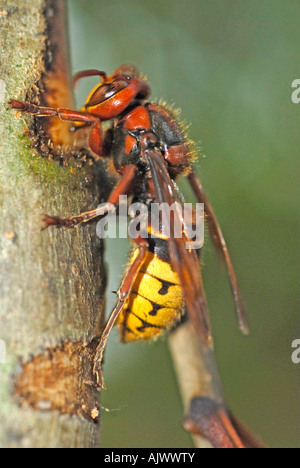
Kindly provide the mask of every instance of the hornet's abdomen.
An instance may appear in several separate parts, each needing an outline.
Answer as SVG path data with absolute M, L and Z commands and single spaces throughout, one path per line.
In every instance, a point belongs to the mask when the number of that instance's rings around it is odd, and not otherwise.
M 177 273 L 173 271 L 169 262 L 161 259 L 159 255 L 161 249 L 157 249 L 153 252 L 149 251 L 143 266 L 138 275 L 129 298 L 122 311 L 119 318 L 119 325 L 121 333 L 121 339 L 124 342 L 155 338 L 165 331 L 170 329 L 181 317 L 184 306 L 182 290 Z M 132 263 L 139 250 L 134 250 L 130 263 Z

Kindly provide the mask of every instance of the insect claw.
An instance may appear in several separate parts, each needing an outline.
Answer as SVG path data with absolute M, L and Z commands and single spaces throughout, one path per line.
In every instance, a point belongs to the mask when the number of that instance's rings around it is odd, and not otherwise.
M 57 217 L 46 215 L 44 215 L 42 219 L 43 226 L 42 227 L 42 231 L 46 229 L 50 226 L 57 226 L 59 222 L 59 218 Z
M 8 102 L 8 107 L 14 109 L 20 110 L 21 111 L 25 110 L 26 107 L 24 103 L 23 102 L 12 99 L 11 98 Z
M 44 227 L 41 229 L 43 230 L 51 226 L 58 228 L 63 228 L 64 230 L 69 229 L 80 224 L 85 220 L 82 216 L 78 216 L 70 218 L 63 218 L 56 216 L 43 215 L 45 216 L 43 217 Z
M 91 387 L 95 387 L 95 382 L 91 380 L 87 380 L 83 382 L 85 383 L 84 384 Z
M 96 386 L 99 391 L 105 388 L 104 383 L 101 367 L 101 365 L 99 361 L 96 361 L 94 362 L 93 373 L 96 377 Z

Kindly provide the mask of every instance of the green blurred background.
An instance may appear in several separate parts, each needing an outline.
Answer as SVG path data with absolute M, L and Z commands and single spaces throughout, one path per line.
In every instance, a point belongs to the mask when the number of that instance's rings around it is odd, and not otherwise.
M 226 236 L 246 302 L 251 324 L 251 336 L 240 336 L 235 321 L 233 304 L 224 268 L 220 268 L 207 238 L 204 248 L 204 275 L 216 346 L 216 352 L 227 401 L 236 415 L 262 436 L 266 444 L 273 447 L 299 447 L 299 367 L 291 362 L 291 342 L 300 337 L 297 288 L 299 267 L 297 243 L 299 191 L 297 174 L 300 142 L 300 106 L 291 102 L 291 82 L 300 76 L 299 46 L 300 42 L 300 0 L 184 0 L 121 0 L 115 1 L 93 0 L 69 0 L 70 41 L 73 72 L 88 68 L 98 68 L 110 72 L 125 62 L 134 62 L 148 77 L 155 100 L 162 98 L 182 109 L 182 116 L 191 124 L 190 135 L 197 143 L 201 142 L 205 157 L 200 158 L 198 164 L 199 173 Z M 114 330 L 106 353 L 105 376 L 107 390 L 102 392 L 104 447 L 192 447 L 191 438 L 181 428 L 182 408 L 166 338 L 155 343 L 119 344 L 118 331 Z M 109 292 L 117 289 L 129 244 L 123 240 L 110 240 L 106 245 L 106 260 L 109 265 L 108 312 L 114 307 L 115 296 Z M 77 98 L 79 107 L 97 79 L 87 79 L 80 83 Z M 181 186 L 189 202 L 194 200 L 185 183 Z

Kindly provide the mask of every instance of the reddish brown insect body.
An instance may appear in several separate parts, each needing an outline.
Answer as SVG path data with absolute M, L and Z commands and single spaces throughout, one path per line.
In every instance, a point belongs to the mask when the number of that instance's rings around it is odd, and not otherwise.
M 84 77 L 100 75 L 101 83 L 92 90 L 84 107 L 79 111 L 43 107 L 11 100 L 11 107 L 40 117 L 57 116 L 61 119 L 74 122 L 73 130 L 90 126 L 89 143 L 90 149 L 99 156 L 112 158 L 115 168 L 120 175 L 120 180 L 108 199 L 109 205 L 69 218 L 49 216 L 45 217 L 46 226 L 71 227 L 107 213 L 108 206 L 117 206 L 120 195 L 132 195 L 133 199 L 145 203 L 148 207 L 154 202 L 171 205 L 176 201 L 176 190 L 174 182 L 179 175 L 187 175 L 198 201 L 205 204 L 206 219 L 215 248 L 225 261 L 228 271 L 241 329 L 247 333 L 247 320 L 236 277 L 221 230 L 212 209 L 205 196 L 201 183 L 192 166 L 192 150 L 175 114 L 165 106 L 146 101 L 150 93 L 148 84 L 133 67 L 122 66 L 109 77 L 103 71 L 91 70 L 78 73 L 73 83 Z M 109 318 L 97 349 L 94 367 L 98 385 L 103 387 L 101 362 L 107 339 L 114 324 L 119 319 L 122 340 L 143 339 L 159 334 L 162 330 L 170 328 L 183 311 L 179 310 L 184 302 L 191 320 L 201 340 L 208 346 L 211 342 L 210 325 L 198 257 L 195 250 L 186 248 L 187 235 L 177 238 L 172 230 L 167 240 L 160 231 L 153 234 L 149 217 L 148 239 L 141 236 L 134 240 L 136 249 L 118 292 L 118 303 Z M 171 226 L 183 222 L 175 210 L 172 214 Z M 223 421 L 223 430 L 232 433 L 233 429 L 229 420 Z M 112 121 L 111 127 L 103 134 L 102 121 Z M 151 282 L 149 278 L 141 294 L 141 288 L 146 276 L 155 278 Z M 139 299 L 141 314 L 136 308 Z M 154 286 L 154 280 L 161 286 Z M 214 444 L 214 434 L 210 437 Z

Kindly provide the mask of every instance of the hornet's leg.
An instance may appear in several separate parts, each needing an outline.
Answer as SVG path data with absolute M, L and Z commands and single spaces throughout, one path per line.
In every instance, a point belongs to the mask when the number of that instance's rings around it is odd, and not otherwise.
M 196 197 L 200 203 L 204 203 L 204 207 L 206 218 L 205 217 L 207 223 L 210 235 L 217 253 L 224 259 L 228 273 L 237 313 L 240 328 L 244 334 L 249 334 L 249 329 L 247 316 L 243 299 L 241 294 L 236 275 L 226 244 L 223 234 L 213 210 L 206 196 L 200 180 L 194 168 L 188 178 Z
M 99 342 L 94 360 L 94 367 L 93 371 L 96 376 L 97 381 L 97 385 L 100 389 L 104 386 L 101 367 L 101 362 L 108 337 L 131 292 L 134 283 L 140 270 L 142 267 L 145 260 L 148 248 L 147 239 L 139 238 L 134 241 L 138 244 L 139 252 L 136 258 L 129 268 L 129 269 L 122 283 L 118 292 L 118 301 L 117 305 L 110 315 Z
M 40 117 L 45 117 L 58 116 L 61 120 L 68 121 L 72 121 L 83 122 L 92 124 L 100 119 L 91 115 L 87 113 L 82 112 L 68 109 L 38 106 L 25 101 L 23 102 L 12 99 L 8 103 L 10 107 L 16 110 L 33 115 Z
M 52 216 L 46 215 L 43 220 L 45 224 L 44 229 L 50 226 L 54 226 L 58 228 L 64 227 L 65 228 L 69 228 L 82 223 L 103 215 L 111 208 L 111 205 L 117 206 L 119 201 L 119 196 L 128 194 L 131 188 L 136 175 L 137 169 L 136 165 L 128 165 L 128 166 L 122 178 L 116 187 L 111 194 L 106 204 L 103 205 L 91 211 L 85 212 L 78 215 L 67 218 L 63 218 L 56 216 Z
M 57 109 L 48 107 L 37 106 L 28 102 L 23 102 L 11 99 L 8 103 L 10 107 L 19 111 L 34 115 L 37 117 L 47 117 L 58 116 L 61 120 L 66 121 L 81 123 L 84 127 L 88 126 L 92 127 L 89 137 L 89 146 L 93 152 L 100 156 L 105 156 L 106 152 L 104 147 L 101 123 L 100 119 L 88 113 L 68 109 L 58 108 Z

